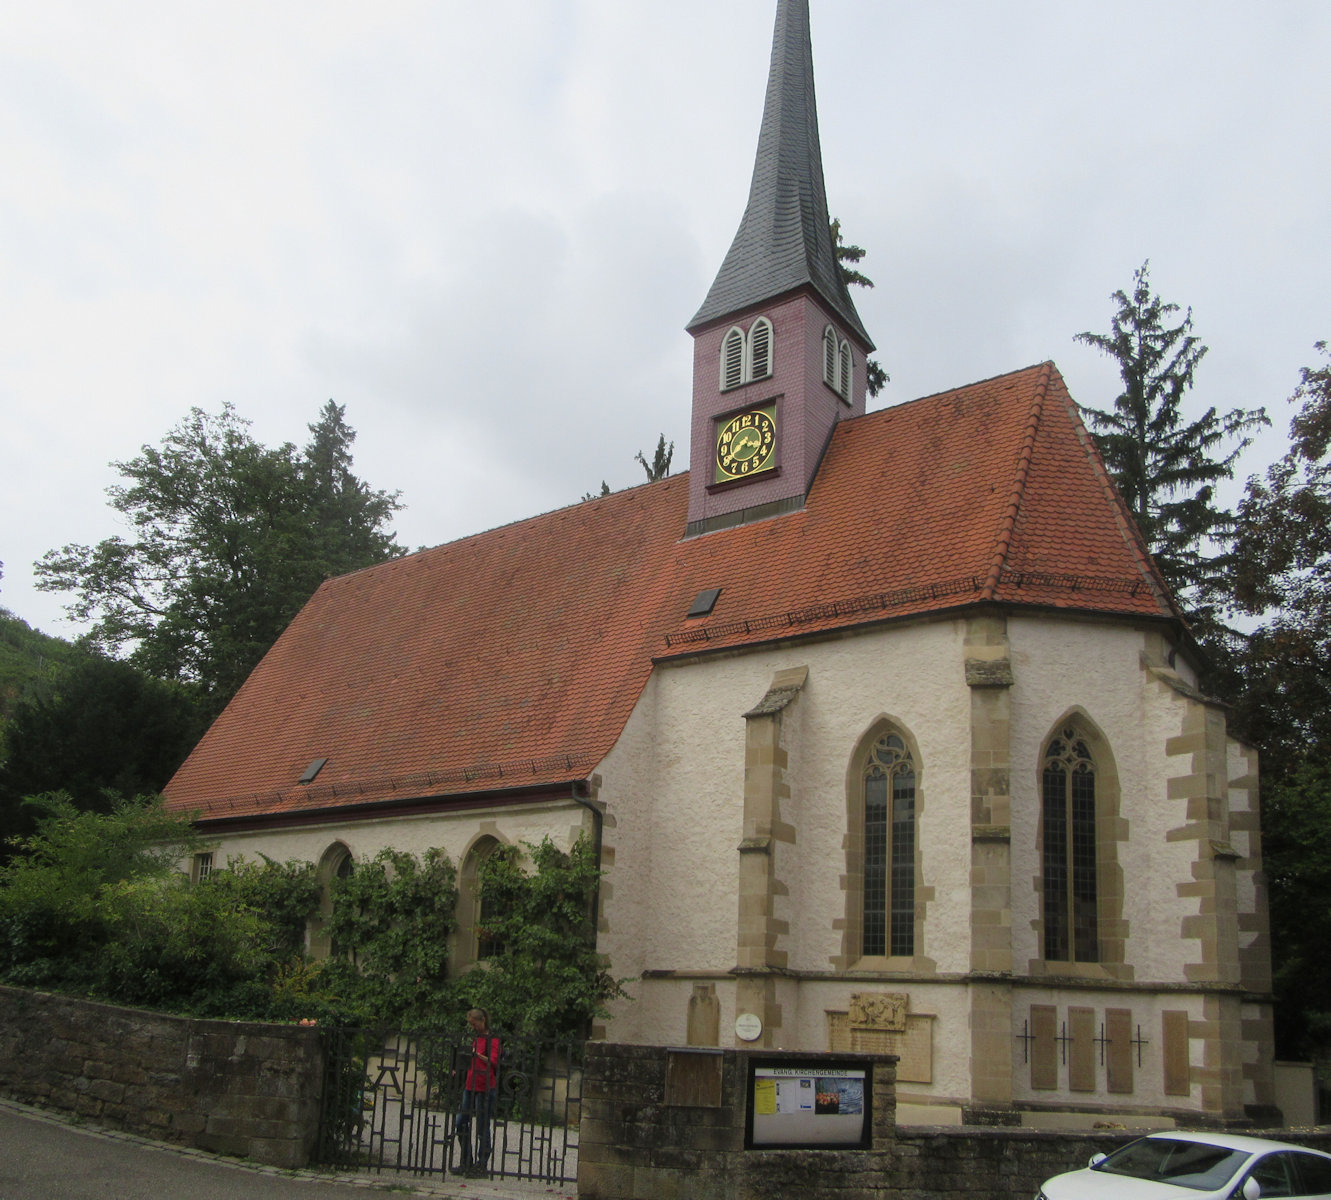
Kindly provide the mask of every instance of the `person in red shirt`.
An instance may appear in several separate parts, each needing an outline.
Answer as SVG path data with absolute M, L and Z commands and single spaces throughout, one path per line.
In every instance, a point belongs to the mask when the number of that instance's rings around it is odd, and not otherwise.
M 472 1037 L 471 1048 L 466 1067 L 463 1095 L 456 1122 L 456 1130 L 461 1148 L 461 1165 L 463 1174 L 483 1174 L 487 1170 L 491 1152 L 491 1123 L 497 1091 L 501 1046 L 500 1039 L 489 1032 L 487 1011 L 475 1007 L 466 1014 Z M 476 1120 L 476 1147 L 474 1161 L 470 1134 L 473 1114 Z

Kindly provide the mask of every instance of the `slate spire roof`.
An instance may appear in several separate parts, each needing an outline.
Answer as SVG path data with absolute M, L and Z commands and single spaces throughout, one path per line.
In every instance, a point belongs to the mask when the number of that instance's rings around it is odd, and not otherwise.
M 1047 363 L 838 423 L 803 510 L 681 541 L 688 496 L 686 473 L 502 527 L 324 582 L 165 788 L 170 808 L 226 823 L 301 821 L 325 815 L 500 801 L 527 788 L 567 789 L 590 776 L 614 747 L 658 664 L 716 653 L 736 653 L 910 620 L 947 618 L 972 610 L 1077 613 L 1090 622 L 1161 622 L 1181 635 L 1177 612 L 1054 365 Z M 716 587 L 720 597 L 705 617 L 689 617 L 695 596 Z M 297 781 L 316 759 L 328 760 L 312 784 Z
M 689 331 L 797 289 L 810 285 L 870 351 L 873 347 L 839 272 L 829 223 L 819 137 L 807 0 L 779 0 L 765 103 L 748 203 L 737 233 L 703 305 L 687 326 Z

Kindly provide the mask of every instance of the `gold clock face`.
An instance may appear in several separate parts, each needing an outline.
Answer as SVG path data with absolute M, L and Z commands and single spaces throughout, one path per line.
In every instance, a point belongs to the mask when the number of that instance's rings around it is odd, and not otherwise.
M 738 414 L 721 426 L 718 432 L 715 457 L 717 482 L 747 478 L 774 465 L 776 424 L 773 413 L 766 409 L 755 409 Z

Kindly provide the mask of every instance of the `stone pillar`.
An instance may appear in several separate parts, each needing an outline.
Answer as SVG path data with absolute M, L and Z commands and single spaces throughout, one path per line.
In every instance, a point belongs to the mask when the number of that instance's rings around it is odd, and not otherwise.
M 1183 819 L 1167 833 L 1167 840 L 1192 847 L 1191 875 L 1175 886 L 1184 908 L 1179 930 L 1181 944 L 1191 947 L 1182 966 L 1187 981 L 1236 989 L 1233 994 L 1212 993 L 1204 999 L 1204 1020 L 1192 1024 L 1189 1036 L 1201 1042 L 1201 1065 L 1193 1059 L 1192 1078 L 1200 1082 L 1203 1112 L 1225 1120 L 1274 1116 L 1273 1032 L 1269 997 L 1269 946 L 1261 868 L 1255 752 L 1241 750 L 1228 736 L 1224 710 L 1181 679 L 1158 647 L 1148 646 L 1142 657 L 1143 668 L 1172 694 L 1180 714 L 1178 733 L 1165 742 L 1170 761 L 1167 795 Z
M 971 1112 L 976 1118 L 992 1120 L 996 1113 L 1011 1111 L 1013 1099 L 1012 1016 L 1012 935 L 1010 817 L 1011 736 L 1010 693 L 1013 679 L 1005 619 L 993 617 L 968 620 L 965 639 L 965 673 L 971 696 L 971 943 L 970 962 Z
M 739 904 L 736 953 L 737 1011 L 753 1013 L 761 1018 L 764 1027 L 756 1046 L 771 1047 L 783 1020 L 776 994 L 776 977 L 787 965 L 787 951 L 781 946 L 790 925 L 776 913 L 777 898 L 789 894 L 777 868 L 778 847 L 795 844 L 794 826 L 782 820 L 781 803 L 789 798 L 788 755 L 783 736 L 783 722 L 788 707 L 796 700 L 807 678 L 807 667 L 778 671 L 764 697 L 745 715 L 746 725 L 743 839 L 739 846 Z

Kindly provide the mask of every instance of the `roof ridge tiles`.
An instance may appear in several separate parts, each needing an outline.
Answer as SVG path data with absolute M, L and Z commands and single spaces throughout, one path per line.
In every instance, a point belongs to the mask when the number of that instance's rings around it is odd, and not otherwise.
M 1144 578 L 1158 602 L 1186 624 L 1186 619 L 1164 580 L 1135 519 L 1121 493 L 1115 485 L 1095 439 L 1081 418 L 1081 407 L 1063 387 L 1062 393 L 1068 413 L 1079 443 L 1088 455 L 1094 473 L 1113 509 L 1116 523 Z
M 993 551 L 989 572 L 982 590 L 983 599 L 990 600 L 994 598 L 1010 549 L 1017 518 L 1024 496 L 1036 439 L 1049 386 L 1052 364 L 1046 363 L 1042 369 L 1042 375 L 1029 407 L 1015 474 Z

